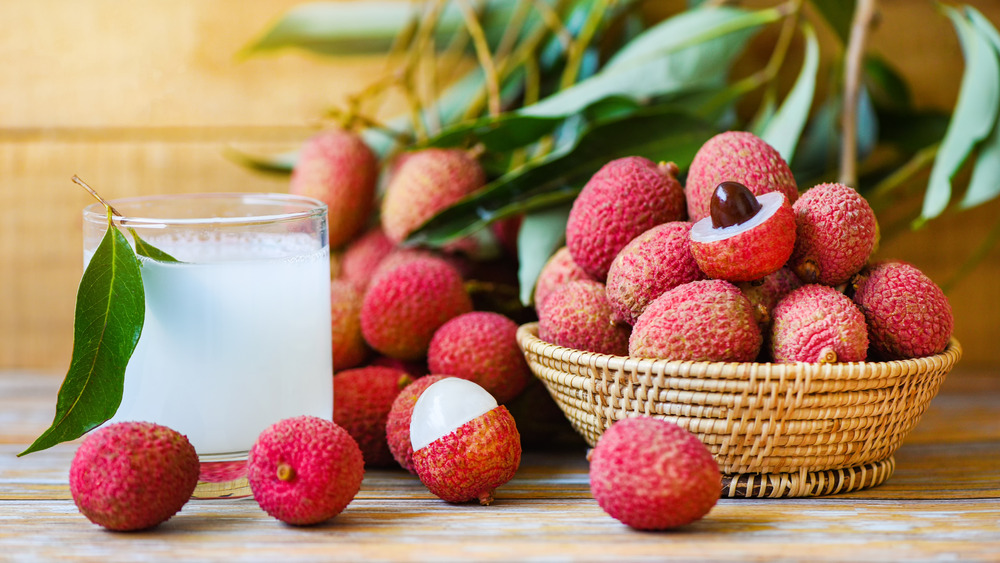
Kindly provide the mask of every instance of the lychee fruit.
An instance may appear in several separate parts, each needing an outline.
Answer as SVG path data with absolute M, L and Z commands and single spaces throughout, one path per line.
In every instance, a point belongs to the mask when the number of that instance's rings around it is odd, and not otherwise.
M 362 333 L 370 346 L 384 355 L 403 360 L 415 360 L 425 355 L 434 332 L 444 323 L 454 317 L 472 310 L 472 303 L 458 271 L 442 259 L 428 257 L 420 257 L 403 263 L 376 276 L 364 295 L 360 316 Z
M 627 354 L 630 328 L 627 324 L 615 322 L 616 313 L 608 300 L 604 284 L 590 280 L 578 280 L 563 284 L 554 290 L 546 299 L 539 312 L 538 333 L 541 340 L 560 346 L 598 353 L 623 356 Z
M 678 527 L 697 521 L 710 512 L 721 496 L 721 474 L 717 463 L 705 445 L 692 433 L 671 422 L 646 416 L 618 420 L 604 431 L 590 455 L 590 486 L 592 495 L 603 510 L 614 518 L 633 528 L 643 530 L 662 530 Z
M 749 132 L 728 131 L 716 135 L 704 143 L 697 152 L 690 165 L 685 185 L 685 194 L 689 218 L 693 223 L 709 216 L 712 195 L 719 184 L 726 181 L 737 182 L 747 187 L 756 196 L 776 191 L 784 194 L 790 203 L 794 203 L 798 196 L 797 184 L 788 165 L 778 152 L 764 140 Z
M 850 298 L 831 287 L 819 284 L 808 284 L 792 291 L 779 301 L 773 311 L 773 322 L 770 341 L 773 361 L 779 363 L 799 362 L 818 363 L 853 362 L 866 360 L 868 347 L 868 333 L 864 316 Z
M 365 227 L 374 209 L 376 186 L 379 172 L 377 158 L 365 142 L 355 133 L 343 130 L 331 130 L 317 134 L 306 141 L 301 148 L 298 160 L 292 172 L 289 188 L 290 193 L 314 198 L 327 203 L 330 247 L 338 247 L 346 243 Z
M 432 384 L 449 376 L 441 375 L 426 375 L 403 388 L 393 402 L 386 421 L 386 433 L 389 448 L 394 458 L 400 466 L 415 475 L 416 471 L 413 467 L 413 450 L 410 438 L 410 425 L 413 409 L 421 393 Z
M 167 520 L 179 511 L 191 496 L 198 482 L 200 465 L 194 448 L 185 436 L 170 428 L 149 422 L 122 422 L 102 427 L 88 434 L 77 450 L 71 464 L 69 476 L 70 491 L 77 507 L 90 521 L 109 529 L 119 531 L 131 531 L 151 528 Z
M 368 365 L 373 366 L 379 366 L 392 368 L 404 371 L 414 379 L 420 378 L 429 374 L 426 363 L 423 358 L 415 360 L 402 360 L 380 355 L 372 359 Z
M 604 281 L 612 262 L 621 249 L 633 239 L 656 225 L 685 218 L 683 188 L 676 178 L 678 167 L 673 163 L 657 164 L 643 157 L 633 156 L 616 159 L 607 163 L 591 177 L 573 203 L 566 227 L 566 242 L 574 261 L 594 279 Z
M 418 398 L 411 417 L 410 437 L 413 449 L 413 466 L 419 479 L 434 494 L 447 502 L 458 503 L 476 500 L 484 506 L 494 501 L 494 490 L 512 479 L 519 466 L 521 455 L 520 437 L 513 418 L 504 406 L 498 406 L 494 398 L 481 387 L 472 382 L 461 378 L 448 377 L 427 387 Z
M 355 367 L 363 363 L 371 352 L 362 335 L 360 321 L 360 313 L 362 302 L 362 293 L 352 284 L 344 280 L 331 280 L 331 323 L 333 364 L 335 371 Z
M 480 164 L 469 151 L 457 149 L 427 148 L 412 153 L 401 163 L 388 184 L 381 208 L 381 219 L 386 235 L 395 243 L 400 243 L 425 222 L 436 214 L 479 189 L 485 184 L 486 176 Z
M 555 288 L 570 281 L 581 280 L 594 280 L 591 276 L 574 262 L 568 248 L 563 246 L 554 253 L 545 263 L 540 272 L 534 288 L 534 303 L 536 312 L 540 310 L 543 302 Z
M 878 229 L 876 217 L 868 202 L 854 189 L 843 184 L 825 183 L 806 190 L 793 206 L 797 230 L 795 248 L 788 263 L 804 282 L 835 286 L 845 283 L 867 263 L 878 240 Z
M 786 197 L 781 192 L 771 192 L 756 196 L 738 182 L 727 181 L 719 184 L 712 196 L 710 215 L 696 222 L 690 229 L 690 251 L 700 268 L 708 277 L 736 282 L 757 280 L 780 269 L 786 262 L 793 251 L 796 233 L 795 215 Z
M 853 281 L 854 291 L 853 299 L 866 317 L 872 351 L 879 357 L 891 360 L 923 357 L 940 353 L 945 350 L 951 338 L 954 322 L 951 306 L 943 291 L 925 274 L 911 264 L 896 261 L 878 262 L 866 269 Z
M 279 421 L 263 431 L 248 454 L 248 479 L 254 498 L 263 510 L 276 519 L 292 525 L 311 525 L 326 521 L 342 512 L 358 493 L 364 476 L 364 462 L 361 450 L 347 431 L 332 421 L 312 416 L 299 416 Z
M 388 239 L 381 227 L 375 227 L 349 243 L 344 250 L 340 258 L 340 277 L 363 291 L 367 286 L 381 261 L 396 248 L 394 243 Z
M 428 366 L 431 373 L 451 375 L 472 381 L 483 387 L 501 403 L 506 403 L 524 390 L 531 378 L 531 372 L 516 339 L 517 323 L 502 314 L 484 311 L 475 311 L 455 317 L 444 324 L 436 331 L 430 343 L 427 355 Z
M 759 352 L 762 341 L 762 334 L 749 301 L 734 284 L 723 280 L 699 280 L 684 284 L 666 292 L 652 302 L 635 323 L 629 342 L 629 356 L 675 360 L 745 362 L 753 361 Z
M 736 284 L 746 297 L 750 300 L 759 323 L 763 326 L 770 326 L 773 309 L 782 298 L 793 290 L 804 285 L 801 280 L 789 267 L 783 267 L 761 279 L 748 282 L 741 282 Z
M 362 452 L 367 467 L 382 467 L 392 465 L 394 461 L 386 439 L 386 426 L 388 414 L 395 399 L 402 390 L 413 381 L 406 372 L 388 367 L 369 366 L 342 371 L 334 375 L 333 421 L 346 430 L 354 438 Z
M 629 242 L 616 256 L 609 269 L 606 286 L 607 298 L 616 312 L 616 319 L 633 324 L 649 303 L 664 292 L 684 283 L 704 278 L 691 252 L 689 234 L 692 226 L 690 222 L 673 221 L 653 227 Z

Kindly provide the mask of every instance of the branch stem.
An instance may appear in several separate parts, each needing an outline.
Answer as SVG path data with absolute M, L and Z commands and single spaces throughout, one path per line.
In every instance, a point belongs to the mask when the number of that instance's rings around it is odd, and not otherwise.
M 842 120 L 842 146 L 839 177 L 840 183 L 854 187 L 857 183 L 857 125 L 858 103 L 861 85 L 861 77 L 867 40 L 876 13 L 876 0 L 858 0 L 856 6 L 851 28 L 846 54 Z

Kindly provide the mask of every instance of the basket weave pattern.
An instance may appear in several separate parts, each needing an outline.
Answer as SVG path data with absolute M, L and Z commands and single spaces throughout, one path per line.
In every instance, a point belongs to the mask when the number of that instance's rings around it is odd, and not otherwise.
M 615 420 L 645 414 L 674 422 L 695 434 L 713 452 L 728 485 L 741 488 L 728 496 L 802 496 L 854 490 L 879 484 L 891 475 L 894 465 L 891 457 L 909 431 L 916 425 L 953 365 L 961 356 L 960 344 L 954 339 L 942 354 L 912 360 L 831 364 L 801 364 L 694 362 L 627 358 L 574 350 L 547 343 L 537 338 L 537 322 L 520 326 L 517 337 L 531 370 L 541 379 L 572 425 L 592 445 Z

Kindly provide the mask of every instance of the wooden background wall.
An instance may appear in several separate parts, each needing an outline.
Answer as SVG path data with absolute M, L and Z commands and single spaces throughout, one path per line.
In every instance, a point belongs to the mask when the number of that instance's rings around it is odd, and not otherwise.
M 286 181 L 252 173 L 223 158 L 227 145 L 263 152 L 293 148 L 313 130 L 323 110 L 369 82 L 380 68 L 378 59 L 360 57 L 331 61 L 291 51 L 239 61 L 233 55 L 297 0 L 79 0 L 0 1 L 0 317 L 0 367 L 65 371 L 72 347 L 72 316 L 81 267 L 80 209 L 91 201 L 69 178 L 76 173 L 108 196 L 210 191 L 285 191 Z M 884 0 L 882 24 L 873 38 L 874 45 L 898 64 L 915 85 L 919 103 L 950 108 L 963 65 L 951 25 L 927 1 Z M 930 228 L 882 246 L 882 255 L 911 260 L 939 282 L 948 278 L 991 228 L 1000 210 L 996 201 L 975 211 L 938 221 Z M 949 295 L 957 316 L 956 333 L 966 349 L 966 362 L 1000 365 L 1000 347 L 993 342 L 1000 334 L 1000 253 L 996 250 Z M 1000 21 L 998 1 L 973 2 L 994 22 Z M 650 11 L 664 10 L 664 5 L 650 2 Z

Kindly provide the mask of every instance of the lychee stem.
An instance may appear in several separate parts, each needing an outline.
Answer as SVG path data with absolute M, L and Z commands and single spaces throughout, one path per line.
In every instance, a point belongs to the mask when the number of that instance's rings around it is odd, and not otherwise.
M 490 505 L 495 499 L 493 490 L 490 490 L 481 492 L 478 496 L 478 499 L 481 505 L 486 506 Z
M 291 481 L 296 477 L 296 473 L 293 467 L 286 463 L 282 462 L 278 464 L 276 471 L 276 475 L 279 480 L 287 482 Z
M 832 348 L 827 347 L 822 349 L 819 354 L 818 361 L 820 363 L 837 363 L 837 355 L 836 351 Z
M 817 263 L 814 260 L 808 259 L 801 262 L 795 270 L 797 275 L 804 281 L 807 283 L 816 283 L 819 276 L 819 268 Z

